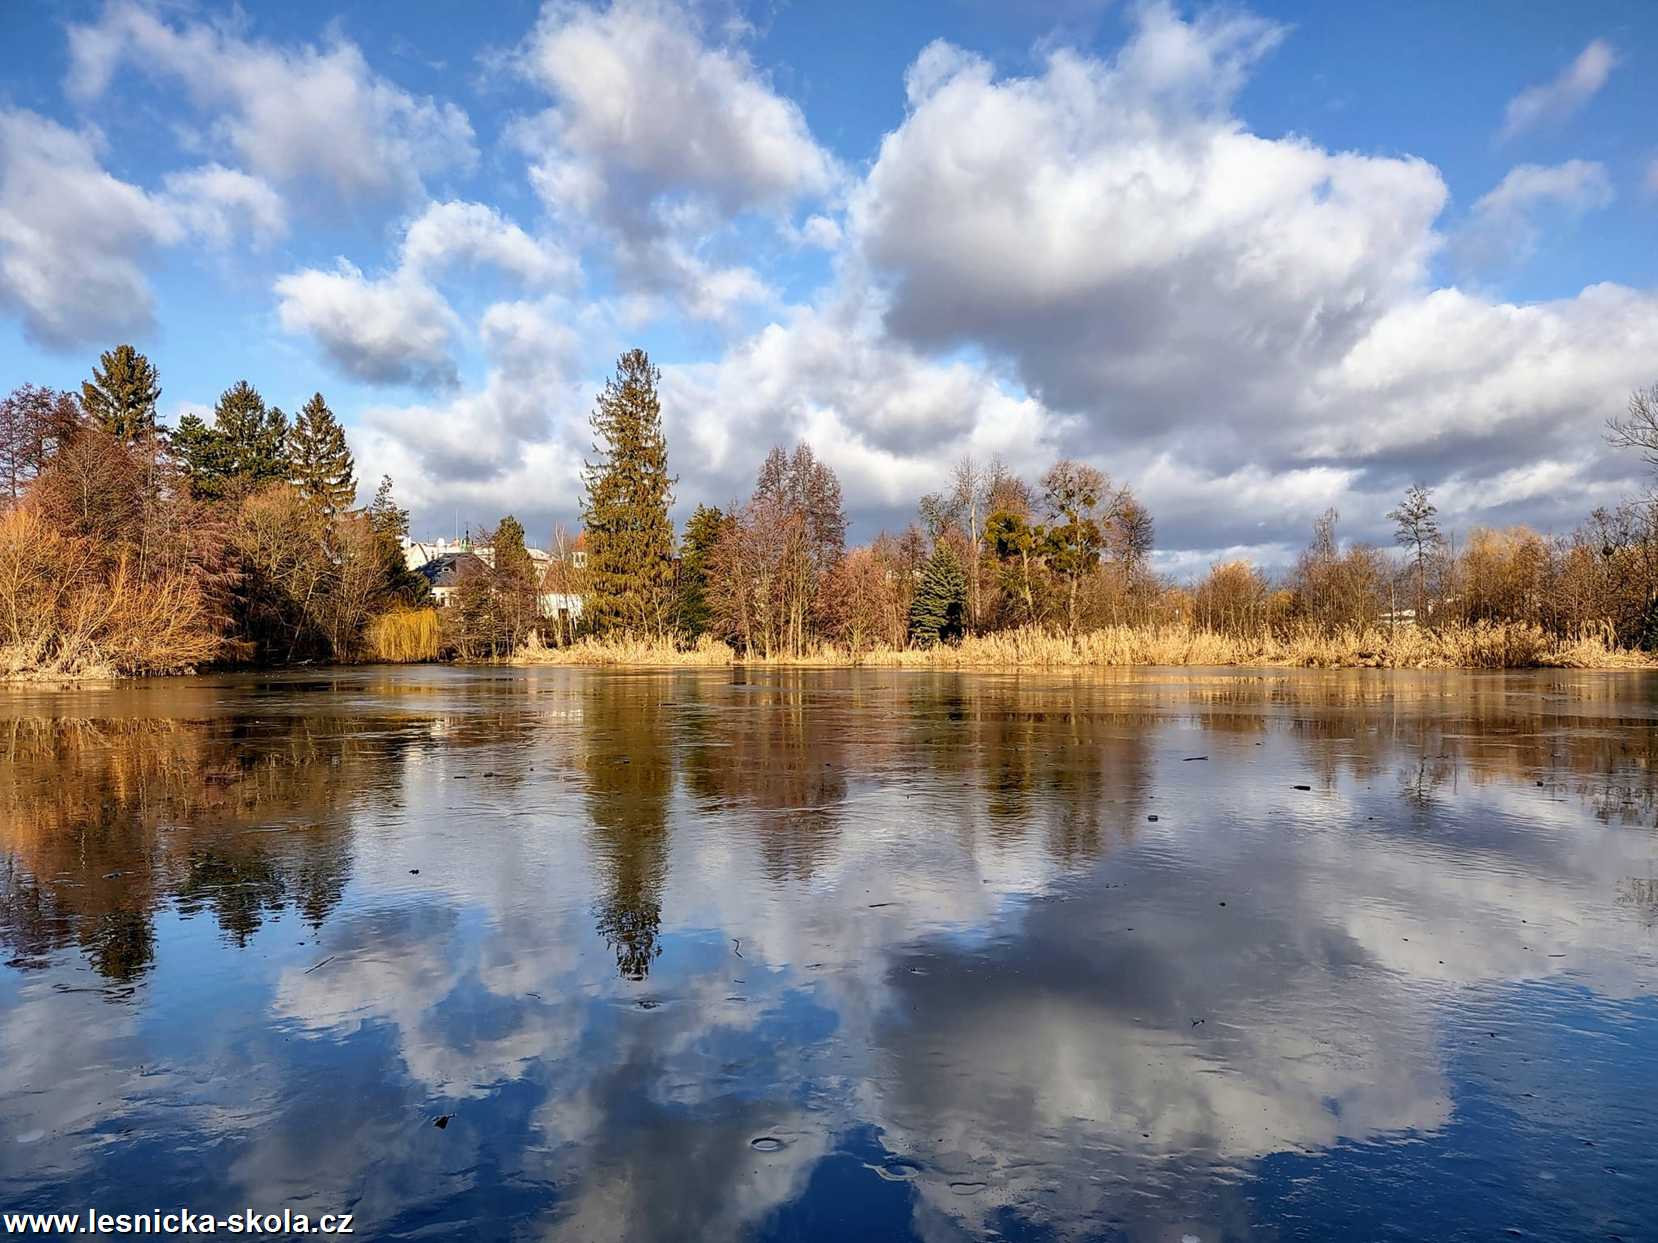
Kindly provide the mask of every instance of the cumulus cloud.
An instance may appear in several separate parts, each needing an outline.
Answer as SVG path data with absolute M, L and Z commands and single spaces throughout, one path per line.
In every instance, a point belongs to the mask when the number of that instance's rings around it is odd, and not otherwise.
M 344 258 L 334 270 L 306 269 L 283 276 L 275 284 L 280 322 L 287 332 L 310 335 L 343 373 L 366 382 L 452 388 L 459 378 L 452 351 L 462 323 L 434 282 L 458 265 L 491 266 L 534 291 L 570 283 L 579 271 L 575 260 L 554 243 L 532 237 L 492 208 L 476 202 L 431 203 L 405 228 L 397 265 L 383 277 L 371 278 Z M 488 314 L 481 326 L 487 341 L 492 329 Z
M 1506 139 L 1542 125 L 1557 124 L 1581 109 L 1604 86 L 1617 62 L 1618 58 L 1612 46 L 1602 39 L 1595 39 L 1589 43 L 1577 57 L 1549 82 L 1528 87 L 1513 98 L 1507 105 L 1502 137 Z
M 575 259 L 548 240 L 536 239 L 488 205 L 474 202 L 433 203 L 407 227 L 401 251 L 404 266 L 429 275 L 456 263 L 489 264 L 533 286 L 561 285 L 572 280 L 578 271 Z
M 1603 165 L 1596 162 L 1573 160 L 1554 166 L 1524 164 L 1511 169 L 1498 186 L 1475 202 L 1458 244 L 1461 259 L 1471 268 L 1518 265 L 1535 254 L 1542 232 L 1537 220 L 1538 209 L 1553 207 L 1573 217 L 1609 204 L 1613 197 L 1612 183 Z
M 458 374 L 450 355 L 459 321 L 441 294 L 417 277 L 400 271 L 379 279 L 368 278 L 355 266 L 342 258 L 333 271 L 307 269 L 280 277 L 275 284 L 280 322 L 286 331 L 311 335 L 341 372 L 369 383 L 408 384 L 437 387 L 455 385 Z
M 1148 7 L 1119 54 L 1103 60 L 1060 48 L 1030 77 L 1001 79 L 984 59 L 939 42 L 922 52 L 907 76 L 908 111 L 849 200 L 849 244 L 884 292 L 886 328 L 919 351 L 972 350 L 1011 365 L 1027 394 L 1062 415 L 1061 446 L 1144 482 L 1163 539 L 1175 550 L 1300 541 L 1309 517 L 1330 503 L 1369 520 L 1353 533 L 1378 537 L 1394 491 L 1416 476 L 1470 496 L 1523 463 L 1551 465 L 1568 484 L 1550 498 L 1524 495 L 1520 475 L 1508 475 L 1508 515 L 1557 516 L 1560 504 L 1583 507 L 1604 475 L 1598 430 L 1658 349 L 1658 298 L 1609 285 L 1545 305 L 1511 305 L 1431 285 L 1431 262 L 1446 240 L 1435 226 L 1448 196 L 1439 171 L 1421 160 L 1326 151 L 1301 138 L 1267 139 L 1249 132 L 1232 110 L 1232 95 L 1278 32 L 1247 19 L 1183 22 L 1163 6 Z M 1611 193 L 1599 165 L 1518 169 L 1474 214 L 1524 249 L 1537 207 L 1587 211 Z M 1312 486 L 1295 509 L 1243 505 L 1237 480 L 1297 478 Z
M 183 240 L 185 228 L 168 203 L 108 173 L 101 164 L 96 131 L 77 132 L 27 110 L 0 110 L 0 304 L 20 314 L 26 335 L 43 346 L 64 348 L 113 333 L 146 329 L 153 324 L 154 301 L 139 262 L 147 250 Z
M 399 481 L 399 491 L 414 507 L 431 512 L 462 506 L 495 516 L 508 509 L 522 516 L 572 512 L 578 492 L 580 467 L 588 442 L 585 414 L 592 390 L 577 380 L 577 338 L 560 303 L 544 300 L 493 303 L 481 317 L 480 339 L 487 366 L 484 383 L 436 403 L 373 407 L 364 414 L 354 441 L 371 474 L 388 473 Z
M 937 487 L 942 445 L 952 457 L 966 451 L 1034 469 L 1044 453 L 1052 453 L 1061 423 L 1037 402 L 1003 386 L 983 368 L 966 361 L 938 361 L 890 340 L 851 302 L 799 308 L 736 345 L 717 363 L 670 366 L 664 370 L 664 410 L 680 468 L 699 495 L 723 501 L 748 495 L 756 466 L 770 445 L 806 441 L 843 476 L 848 502 L 865 514 L 883 511 L 901 522 L 919 494 Z
M 256 243 L 265 243 L 286 233 L 288 227 L 285 204 L 266 180 L 216 163 L 198 168 L 165 175 L 163 182 L 168 200 L 190 231 L 209 243 L 221 247 L 228 246 L 244 225 Z
M 688 9 L 652 0 L 617 0 L 605 8 L 549 3 L 518 57 L 521 70 L 555 100 L 551 109 L 517 127 L 517 139 L 531 158 L 531 183 L 557 217 L 611 237 L 619 270 L 631 286 L 677 295 L 697 316 L 719 318 L 737 301 L 767 298 L 769 291 L 754 273 L 709 260 L 691 242 L 746 212 L 783 218 L 796 203 L 829 192 L 838 175 L 833 159 L 815 141 L 798 106 L 775 91 L 741 46 L 712 42 Z
M 88 103 L 104 93 L 119 70 L 128 64 L 156 78 L 180 84 L 191 101 L 208 119 L 207 139 L 234 152 L 248 168 L 276 183 L 321 180 L 349 199 L 420 192 L 422 177 L 451 168 L 468 169 L 477 159 L 470 122 L 458 106 L 412 95 L 373 71 L 356 45 L 338 36 L 323 46 L 281 47 L 244 38 L 230 26 L 192 21 L 172 22 L 134 0 L 114 0 L 95 21 L 69 27 L 70 68 L 64 87 L 75 98 Z
M 1213 81 L 1235 82 L 1240 54 L 1260 47 L 1223 28 L 1200 31 L 1155 8 L 1115 62 L 1101 62 L 1061 49 L 1037 78 L 997 81 L 984 60 L 937 43 L 923 53 L 909 77 L 910 115 L 883 143 L 878 160 L 852 200 L 853 233 L 865 256 L 892 284 L 889 326 L 901 337 L 932 348 L 974 341 L 1011 354 L 1029 388 L 1060 407 L 1098 408 L 1103 388 L 1138 389 L 1158 400 L 1136 406 L 1114 401 L 1115 422 L 1165 425 L 1168 398 L 1194 400 L 1217 375 L 1237 387 L 1263 386 L 1355 341 L 1376 309 L 1420 281 L 1435 243 L 1429 227 L 1446 198 L 1438 172 L 1420 161 L 1327 153 L 1299 140 L 1262 140 L 1212 104 Z M 1213 46 L 1189 47 L 1206 34 Z
M 0 110 L 0 305 L 18 313 L 28 338 L 48 348 L 68 348 L 112 336 L 148 331 L 154 324 L 154 301 L 142 263 L 156 249 L 196 239 L 221 248 L 244 230 L 261 241 L 279 235 L 286 227 L 281 202 L 265 182 L 217 164 L 167 175 L 158 194 L 115 177 L 102 164 L 102 138 L 95 129 L 74 130 L 27 110 Z

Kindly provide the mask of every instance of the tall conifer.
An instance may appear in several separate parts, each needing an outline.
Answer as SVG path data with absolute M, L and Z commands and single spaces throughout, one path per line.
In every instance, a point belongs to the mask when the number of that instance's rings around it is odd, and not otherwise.
M 660 375 L 643 350 L 635 349 L 619 358 L 616 374 L 599 395 L 592 419 L 596 460 L 586 463 L 583 520 L 587 537 L 589 592 L 583 614 L 596 629 L 656 635 L 666 634 L 671 617 L 673 527 L 668 514 L 675 480 L 669 476 L 657 387 Z
M 194 414 L 184 416 L 172 437 L 173 449 L 183 463 L 193 493 L 206 498 L 242 496 L 272 482 L 290 479 L 291 469 L 287 416 L 279 408 L 267 407 L 259 392 L 243 379 L 222 393 L 217 403 L 211 428 Z
M 963 635 L 967 595 L 967 580 L 959 559 L 950 542 L 941 540 L 926 564 L 912 600 L 910 611 L 910 631 L 913 642 L 927 644 L 958 639 Z
M 133 443 L 154 432 L 160 391 L 156 370 L 146 357 L 128 343 L 102 354 L 90 380 L 82 384 L 82 405 L 89 417 L 102 429 L 126 443 Z
M 355 503 L 357 487 L 354 461 L 343 428 L 318 392 L 305 405 L 296 417 L 288 437 L 294 484 L 305 498 L 330 517 L 349 509 Z

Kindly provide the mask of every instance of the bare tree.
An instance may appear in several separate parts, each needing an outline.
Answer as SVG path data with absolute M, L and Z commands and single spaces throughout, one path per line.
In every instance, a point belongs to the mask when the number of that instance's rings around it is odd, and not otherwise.
M 964 559 L 968 585 L 968 628 L 970 632 L 978 630 L 981 614 L 981 543 L 989 504 L 991 483 L 1001 464 L 995 463 L 989 468 L 983 467 L 969 454 L 963 454 L 952 470 L 950 496 L 968 540 Z
M 1437 509 L 1426 486 L 1419 483 L 1409 487 L 1401 504 L 1386 516 L 1395 523 L 1396 541 L 1408 551 L 1414 566 L 1416 582 L 1416 618 L 1419 625 L 1426 620 L 1427 610 L 1426 576 L 1429 559 L 1444 543 L 1436 517 Z
M 1608 419 L 1607 438 L 1614 447 L 1636 449 L 1649 466 L 1658 469 L 1658 383 L 1634 392 L 1630 395 L 1626 416 Z
M 73 438 L 82 423 L 79 401 L 69 393 L 25 383 L 0 400 L 0 487 L 13 502 L 19 499 L 29 482 L 41 473 L 57 451 Z

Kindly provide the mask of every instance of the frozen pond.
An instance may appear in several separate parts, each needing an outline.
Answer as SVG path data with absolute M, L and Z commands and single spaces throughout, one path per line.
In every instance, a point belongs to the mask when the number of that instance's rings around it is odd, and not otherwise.
M 631 672 L 412 668 L 151 681 L 101 689 L 0 692 L 0 1199 L 8 1209 L 354 1212 L 357 1238 L 692 1239 L 1465 1239 L 1634 1240 L 1658 1233 L 1658 838 L 1654 772 L 1658 677 L 1639 674 L 1140 670 L 1073 676 L 787 670 Z

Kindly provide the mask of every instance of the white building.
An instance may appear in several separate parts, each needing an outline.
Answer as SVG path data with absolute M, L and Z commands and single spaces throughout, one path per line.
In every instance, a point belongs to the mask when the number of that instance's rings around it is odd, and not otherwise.
M 474 543 L 469 539 L 452 540 L 417 541 L 404 537 L 401 544 L 408 568 L 418 571 L 431 562 L 450 555 L 470 554 L 479 558 L 487 565 L 493 566 L 494 551 L 492 545 L 485 543 Z M 527 546 L 526 551 L 539 572 L 544 570 L 551 560 L 550 554 L 544 550 Z M 584 553 L 576 555 L 584 560 Z
M 466 539 L 454 540 L 417 541 L 405 538 L 401 542 L 406 562 L 410 568 L 423 575 L 430 582 L 433 598 L 439 607 L 447 607 L 456 587 L 467 578 L 485 568 L 493 568 L 494 548 L 487 544 L 475 544 Z M 578 593 L 538 592 L 538 610 L 543 617 L 579 620 L 583 610 L 583 599 Z M 540 579 L 554 560 L 547 551 L 527 546 L 527 552 Z M 571 554 L 572 564 L 579 569 L 585 565 L 586 551 L 578 546 Z

